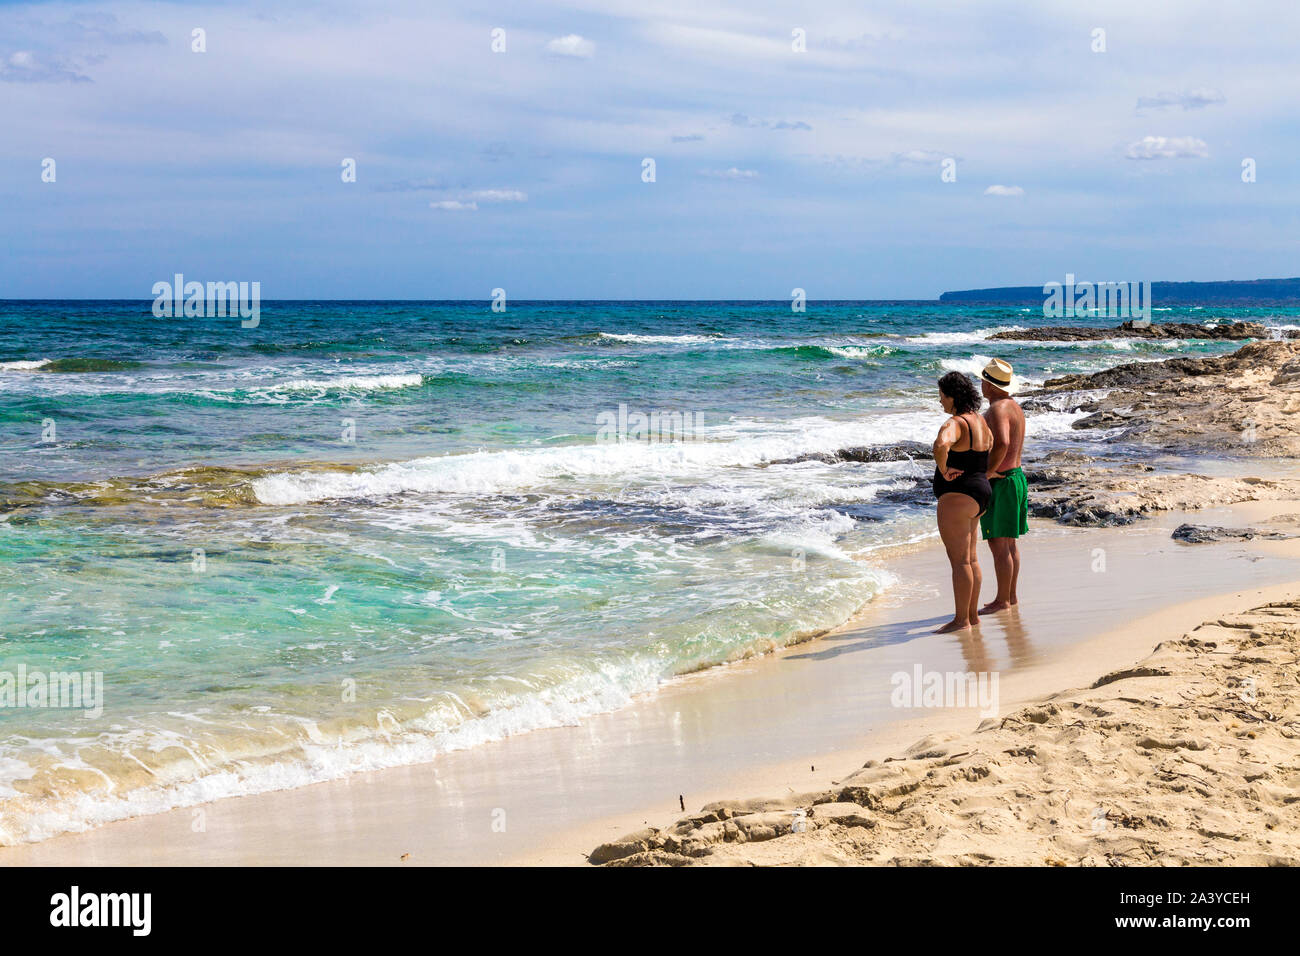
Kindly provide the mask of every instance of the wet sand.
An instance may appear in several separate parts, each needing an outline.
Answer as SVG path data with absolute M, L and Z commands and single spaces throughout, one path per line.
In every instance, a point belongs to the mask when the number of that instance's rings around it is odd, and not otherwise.
M 243 797 L 124 821 L 34 844 L 0 849 L 4 865 L 306 865 L 583 864 L 592 847 L 647 824 L 666 825 L 682 812 L 728 796 L 801 792 L 829 786 L 862 765 L 865 758 L 904 746 L 924 734 L 970 731 L 983 719 L 976 709 L 910 709 L 891 706 L 892 675 L 913 670 L 997 672 L 1000 713 L 1054 691 L 1082 685 L 1147 655 L 1159 640 L 1175 637 L 1211 614 L 1251 607 L 1300 578 L 1295 542 L 1225 542 L 1190 546 L 1171 540 L 1170 531 L 1183 521 L 1239 527 L 1272 514 L 1300 511 L 1298 502 L 1269 502 L 1188 514 L 1172 512 L 1124 529 L 1078 529 L 1035 520 L 1024 544 L 1023 607 L 985 622 L 977 632 L 938 636 L 929 633 L 950 617 L 946 562 L 935 540 L 883 558 L 901 581 L 839 630 L 776 654 L 678 679 L 619 711 L 589 719 L 579 726 L 538 731 L 444 756 L 434 763 L 363 774 L 310 787 Z M 992 593 L 992 567 L 985 554 L 986 597 Z

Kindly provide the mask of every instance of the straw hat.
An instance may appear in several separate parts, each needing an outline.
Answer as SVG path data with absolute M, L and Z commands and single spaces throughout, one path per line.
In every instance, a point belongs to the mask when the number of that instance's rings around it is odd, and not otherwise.
M 1012 366 L 1004 360 L 994 358 L 986 365 L 981 374 L 981 378 L 997 388 L 1009 393 L 1012 388 Z

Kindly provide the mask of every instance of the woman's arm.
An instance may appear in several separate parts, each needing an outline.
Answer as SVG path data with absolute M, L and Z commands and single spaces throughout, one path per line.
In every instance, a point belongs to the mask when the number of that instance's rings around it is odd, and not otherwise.
M 961 431 L 956 418 L 952 417 L 948 419 L 940 429 L 932 447 L 937 468 L 942 476 L 949 481 L 963 473 L 960 469 L 950 469 L 947 464 L 948 454 L 952 445 L 959 440 Z

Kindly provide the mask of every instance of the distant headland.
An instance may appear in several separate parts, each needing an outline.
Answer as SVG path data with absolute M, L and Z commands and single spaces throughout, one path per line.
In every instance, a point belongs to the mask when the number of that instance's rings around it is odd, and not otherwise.
M 1268 279 L 1195 282 L 1179 282 L 1159 281 L 1150 283 L 1151 299 L 1158 306 L 1185 305 L 1300 305 L 1300 278 L 1276 278 Z M 1044 288 L 1039 286 L 1005 287 L 943 292 L 938 300 L 943 304 L 1016 305 L 1042 305 L 1045 298 Z

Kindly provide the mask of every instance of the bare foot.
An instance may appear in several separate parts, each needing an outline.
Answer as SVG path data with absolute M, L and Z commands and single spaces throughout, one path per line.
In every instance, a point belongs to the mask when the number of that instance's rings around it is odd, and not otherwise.
M 995 600 L 990 602 L 983 607 L 979 609 L 979 615 L 985 615 L 995 613 L 1006 609 L 1014 605 L 1014 602 L 1008 602 L 999 600 Z
M 954 619 L 936 630 L 932 633 L 941 634 L 948 633 L 968 629 L 970 628 L 970 622 L 959 620 L 955 618 Z

